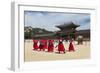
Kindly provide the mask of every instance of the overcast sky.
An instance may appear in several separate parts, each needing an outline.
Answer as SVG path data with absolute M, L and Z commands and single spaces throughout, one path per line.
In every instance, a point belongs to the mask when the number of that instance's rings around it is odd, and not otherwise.
M 43 28 L 50 31 L 55 31 L 60 30 L 56 27 L 54 26 L 59 25 L 69 22 L 71 22 L 71 21 L 75 23 L 76 24 L 80 25 L 81 26 L 77 28 L 77 30 L 90 29 L 90 14 L 84 14 L 80 13 L 82 14 L 78 13 L 66 13 L 54 12 L 50 12 L 36 11 L 24 11 L 25 17 L 25 26 L 32 26 L 34 28 Z

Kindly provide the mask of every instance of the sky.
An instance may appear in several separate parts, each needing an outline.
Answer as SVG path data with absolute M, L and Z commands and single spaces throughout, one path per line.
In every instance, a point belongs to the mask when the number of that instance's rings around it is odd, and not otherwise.
M 76 24 L 76 25 L 80 25 L 81 26 L 76 29 L 79 30 L 90 29 L 90 14 L 80 13 L 74 13 L 60 12 L 52 12 L 38 11 L 24 11 L 25 20 L 24 23 L 25 21 L 25 26 L 32 26 L 34 28 L 40 28 L 45 29 L 49 31 L 56 31 L 60 29 L 56 27 L 55 26 L 70 22 L 72 22 Z

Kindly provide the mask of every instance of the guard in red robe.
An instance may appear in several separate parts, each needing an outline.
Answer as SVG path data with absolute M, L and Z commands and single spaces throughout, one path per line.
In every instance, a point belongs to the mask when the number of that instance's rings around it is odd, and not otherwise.
M 71 52 L 71 51 L 75 51 L 74 45 L 73 44 L 73 40 L 70 40 L 69 49 L 68 51 Z
M 38 45 L 38 40 L 33 40 L 33 50 L 38 50 L 39 46 Z
M 54 41 L 55 40 L 48 40 L 48 52 L 53 52 L 54 50 L 54 43 L 53 45 Z
M 60 37 L 58 47 L 58 52 L 61 53 L 61 52 L 65 53 L 65 49 L 63 43 L 63 41 Z
M 41 41 L 40 39 L 40 43 L 39 47 L 40 51 L 44 51 L 44 46 L 45 44 L 43 38 Z

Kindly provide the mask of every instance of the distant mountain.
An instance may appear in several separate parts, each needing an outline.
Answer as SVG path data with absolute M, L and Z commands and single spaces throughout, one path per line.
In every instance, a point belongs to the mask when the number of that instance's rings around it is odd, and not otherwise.
M 46 29 L 36 28 L 34 28 L 30 26 L 25 26 L 24 28 L 24 32 L 25 36 L 24 34 L 25 39 L 31 39 L 32 38 L 36 35 L 44 34 L 55 33 L 51 31 L 47 31 Z
M 33 28 L 32 31 L 34 34 L 42 34 L 53 33 L 52 31 L 48 31 L 45 29 L 37 28 Z

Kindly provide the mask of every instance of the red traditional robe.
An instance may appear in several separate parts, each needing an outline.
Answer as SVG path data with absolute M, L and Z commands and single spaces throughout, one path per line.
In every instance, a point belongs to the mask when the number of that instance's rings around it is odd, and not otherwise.
M 38 50 L 39 46 L 38 48 L 38 40 L 33 40 L 33 44 L 34 42 L 33 46 L 33 50 Z
M 39 47 L 40 51 L 43 50 L 44 52 L 45 45 L 44 40 L 40 40 L 40 44 Z
M 59 54 L 61 52 L 65 53 L 65 50 L 62 39 L 59 40 L 58 48 Z
M 54 50 L 54 43 L 53 45 L 54 40 L 48 40 L 48 52 L 53 52 Z
M 75 51 L 75 49 L 72 42 L 74 41 L 70 40 L 69 49 L 69 53 L 71 51 Z

